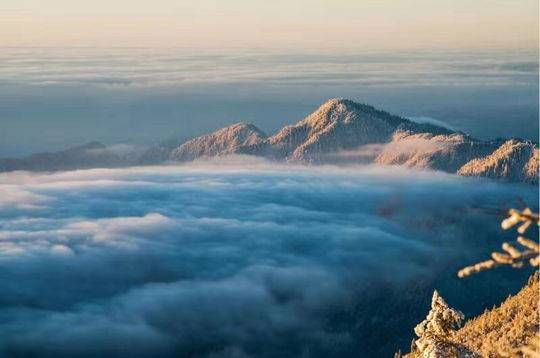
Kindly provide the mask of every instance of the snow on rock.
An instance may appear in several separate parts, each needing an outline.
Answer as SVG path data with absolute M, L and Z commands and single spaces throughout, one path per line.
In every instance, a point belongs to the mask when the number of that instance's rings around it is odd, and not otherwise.
M 365 144 L 387 142 L 397 127 L 408 120 L 376 109 L 370 106 L 356 103 L 352 101 L 343 99 L 331 99 L 323 104 L 313 113 L 295 125 L 285 127 L 275 135 L 269 138 L 269 143 L 272 147 L 275 157 L 312 162 L 319 162 L 321 154 L 356 148 Z
M 169 159 L 175 161 L 188 161 L 203 157 L 210 157 L 230 154 L 249 153 L 251 148 L 264 143 L 266 135 L 256 127 L 250 124 L 242 123 L 237 123 L 227 127 L 223 128 L 213 133 L 196 138 L 189 141 L 172 150 Z
M 231 154 L 246 154 L 260 156 L 277 160 L 295 161 L 307 163 L 346 162 L 363 156 L 365 162 L 366 155 L 353 155 L 358 152 L 365 154 L 365 148 L 369 149 L 368 162 L 386 165 L 401 165 L 413 168 L 438 170 L 468 176 L 483 176 L 513 181 L 538 182 L 538 151 L 531 142 L 511 140 L 501 145 L 502 141 L 484 141 L 473 138 L 465 134 L 431 124 L 413 122 L 405 118 L 393 115 L 370 106 L 343 99 L 330 99 L 314 112 L 296 124 L 285 127 L 269 138 L 257 128 L 251 124 L 238 123 L 210 134 L 193 139 L 171 150 L 168 159 L 175 161 L 189 161 L 202 157 L 219 156 Z
M 497 148 L 497 144 L 490 142 L 486 142 L 475 140 L 461 133 L 442 134 L 424 133 L 412 133 L 408 131 L 398 131 L 393 136 L 391 142 L 385 145 L 375 160 L 376 163 L 387 165 L 402 165 L 413 168 L 422 169 L 431 169 L 454 173 L 466 163 L 473 159 L 487 155 Z
M 432 299 L 431 308 L 425 320 L 418 324 L 414 329 L 414 331 L 418 338 L 414 341 L 413 346 L 416 356 L 424 358 L 435 358 L 458 357 L 458 352 L 455 346 L 446 342 L 450 335 L 460 328 L 464 319 L 463 313 L 450 307 L 435 290 Z
M 159 164 L 169 161 L 190 161 L 203 157 L 213 157 L 234 154 L 245 154 L 279 160 L 318 164 L 325 163 L 339 164 L 344 163 L 373 163 L 387 165 L 401 165 L 413 168 L 438 170 L 468 176 L 482 176 L 510 181 L 538 183 L 539 152 L 533 143 L 516 139 L 505 141 L 482 141 L 452 130 L 429 123 L 419 123 L 386 112 L 365 104 L 361 104 L 345 99 L 331 99 L 322 104 L 316 111 L 294 125 L 286 126 L 269 138 L 253 124 L 237 123 L 183 143 L 177 142 L 151 147 L 142 154 L 120 155 L 110 147 L 95 143 L 54 153 L 43 153 L 20 159 L 0 159 L 0 171 L 27 169 L 32 170 L 53 170 L 102 166 L 107 167 L 134 164 L 146 165 Z
M 501 179 L 508 181 L 538 183 L 538 177 L 539 157 L 538 150 L 533 143 L 526 141 L 512 139 L 505 142 L 497 149 L 492 153 L 484 157 L 472 160 L 464 165 L 458 170 L 458 174 L 465 176 L 478 176 Z

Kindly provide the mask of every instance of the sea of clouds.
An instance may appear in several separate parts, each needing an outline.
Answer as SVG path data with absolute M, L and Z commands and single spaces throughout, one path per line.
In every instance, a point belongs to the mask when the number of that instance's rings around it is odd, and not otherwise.
M 538 63 L 533 51 L 499 52 L 465 52 L 453 51 L 411 52 L 368 51 L 347 53 L 303 52 L 289 53 L 257 51 L 196 51 L 184 49 L 130 48 L 9 48 L 0 55 L 3 65 L 0 69 L 0 84 L 65 85 L 78 85 L 108 87 L 179 87 L 192 89 L 194 85 L 209 84 L 214 85 L 227 84 L 264 83 L 276 85 L 316 86 L 320 85 L 399 86 L 453 85 L 457 86 L 531 84 L 536 83 L 531 74 L 538 74 Z
M 162 357 L 173 356 L 206 357 L 385 357 L 400 349 L 408 349 L 414 325 L 426 315 L 432 290 L 438 288 L 447 300 L 468 314 L 476 314 L 519 288 L 529 273 L 502 269 L 463 281 L 454 277 L 457 268 L 483 258 L 513 234 L 500 232 L 500 210 L 524 201 L 537 208 L 538 192 L 535 187 L 501 184 L 431 172 L 415 172 L 394 168 L 356 167 L 297 167 L 240 159 L 223 164 L 201 163 L 179 166 L 87 170 L 52 173 L 0 173 L 0 356 L 81 357 Z

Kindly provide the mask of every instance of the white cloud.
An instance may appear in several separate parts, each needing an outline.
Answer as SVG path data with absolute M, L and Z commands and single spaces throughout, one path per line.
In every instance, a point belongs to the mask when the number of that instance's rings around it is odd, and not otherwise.
M 49 199 L 47 196 L 34 193 L 29 191 L 24 188 L 17 187 L 12 185 L 2 185 L 0 188 L 0 210 L 3 208 L 31 209 L 38 209 L 43 207 L 43 206 Z
M 449 129 L 455 131 L 456 131 L 456 128 L 445 122 L 431 117 L 423 116 L 415 116 L 411 117 L 406 117 L 409 119 L 415 122 L 420 123 L 425 123 L 434 125 Z
M 69 255 L 67 256 L 74 255 L 74 251 L 67 246 L 59 244 L 56 244 L 51 247 L 51 251 L 56 254 L 61 255 Z
M 0 187 L 9 199 L 0 208 L 0 355 L 9 352 L 66 357 L 88 356 L 180 356 L 191 352 L 194 356 L 212 357 L 236 354 L 247 356 L 326 356 L 384 356 L 408 345 L 408 334 L 427 309 L 418 300 L 427 299 L 434 286 L 454 300 L 461 298 L 452 270 L 486 254 L 486 244 L 501 236 L 496 219 L 476 207 L 501 207 L 519 196 L 534 202 L 537 196 L 536 188 L 507 186 L 442 174 L 421 173 L 395 168 L 360 167 L 298 167 L 255 160 L 239 165 L 245 158 L 233 157 L 221 164 L 202 161 L 190 165 L 81 171 L 41 174 L 19 173 L 0 176 Z M 458 307 L 467 311 L 482 309 L 474 302 L 498 302 L 490 290 L 467 289 L 467 297 Z M 508 286 L 503 276 L 489 282 L 499 288 Z M 21 204 L 42 205 L 39 211 L 21 209 Z

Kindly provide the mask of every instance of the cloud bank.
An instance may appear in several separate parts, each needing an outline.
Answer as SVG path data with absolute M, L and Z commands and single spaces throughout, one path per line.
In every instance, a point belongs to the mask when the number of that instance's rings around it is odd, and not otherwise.
M 440 174 L 368 167 L 328 167 L 310 168 L 275 166 L 253 160 L 244 165 L 197 163 L 188 166 L 90 170 L 45 174 L 15 173 L 0 176 L 0 252 L 0 356 L 81 357 L 153 357 L 157 356 L 226 357 L 309 357 L 386 356 L 409 344 L 412 326 L 425 315 L 431 291 L 435 287 L 466 312 L 479 312 L 487 302 L 496 302 L 519 284 L 497 272 L 485 290 L 480 281 L 459 281 L 453 276 L 456 268 L 482 256 L 502 238 L 491 209 L 514 204 L 518 197 L 534 203 L 538 193 L 534 188 L 497 184 Z
M 204 85 L 217 86 L 228 84 L 242 84 L 265 83 L 274 86 L 295 86 L 334 85 L 407 87 L 448 85 L 453 86 L 485 86 L 517 84 L 523 85 L 535 82 L 534 76 L 538 74 L 538 64 L 532 51 L 512 53 L 505 52 L 485 53 L 454 52 L 436 51 L 428 53 L 365 52 L 332 54 L 318 52 L 312 53 L 249 52 L 227 51 L 218 52 L 204 51 L 194 55 L 192 51 L 148 48 L 131 49 L 111 48 L 106 50 L 57 48 L 40 49 L 8 48 L 0 57 L 5 65 L 0 70 L 0 84 L 60 86 L 82 86 L 117 89 L 132 88 L 177 87 L 192 90 L 194 86 Z

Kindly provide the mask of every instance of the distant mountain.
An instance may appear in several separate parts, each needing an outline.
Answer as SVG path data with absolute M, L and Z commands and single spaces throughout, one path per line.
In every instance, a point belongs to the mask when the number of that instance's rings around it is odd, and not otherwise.
M 213 133 L 190 140 L 172 150 L 168 159 L 175 161 L 188 161 L 203 157 L 209 157 L 234 154 L 250 153 L 250 148 L 263 144 L 266 140 L 266 135 L 252 124 L 237 123 L 227 127 L 223 128 Z
M 298 161 L 315 163 L 327 160 L 325 154 L 357 148 L 367 144 L 388 142 L 397 130 L 405 130 L 413 132 L 429 131 L 433 133 L 444 134 L 452 133 L 448 129 L 428 124 L 422 124 L 378 110 L 371 106 L 357 103 L 343 99 L 331 99 L 325 103 L 313 113 L 295 125 L 286 126 L 273 136 L 267 138 L 261 130 L 250 124 L 240 123 L 219 130 L 213 133 L 193 139 L 172 150 L 168 157 L 172 160 L 179 161 L 193 160 L 201 157 L 216 156 L 238 153 L 262 156 L 278 160 Z
M 439 170 L 447 172 L 456 172 L 464 165 L 472 160 L 492 153 L 501 144 L 495 141 L 491 142 L 479 141 L 461 133 L 442 134 L 424 133 L 412 133 L 408 131 L 398 131 L 394 133 L 391 141 L 383 146 L 378 156 L 376 157 L 375 162 L 379 164 L 392 165 L 402 165 L 413 168 L 422 169 L 430 169 Z
M 368 162 L 386 165 L 400 165 L 420 169 L 431 169 L 471 176 L 483 176 L 511 181 L 538 182 L 538 151 L 533 143 L 514 139 L 510 153 L 504 148 L 510 146 L 502 140 L 482 141 L 446 128 L 427 123 L 418 123 L 377 109 L 371 106 L 344 99 L 331 99 L 298 123 L 284 127 L 271 137 L 266 137 L 264 133 L 253 125 L 240 123 L 219 130 L 211 134 L 193 139 L 172 150 L 168 159 L 175 161 L 188 161 L 203 157 L 220 156 L 230 154 L 248 154 L 279 160 L 313 163 L 353 162 L 360 157 L 353 154 L 358 150 L 364 160 L 368 151 Z M 517 148 L 529 148 L 521 150 Z
M 0 171 L 13 171 L 17 170 L 36 171 L 45 171 L 66 170 L 90 168 L 103 167 L 117 167 L 127 165 L 131 162 L 130 153 L 120 154 L 116 151 L 98 142 L 90 142 L 86 144 L 69 148 L 61 151 L 39 153 L 20 158 L 8 158 L 0 159 Z
M 268 141 L 272 148 L 275 157 L 311 162 L 325 162 L 324 154 L 354 149 L 368 144 L 388 142 L 398 129 L 416 132 L 427 130 L 438 133 L 449 133 L 448 129 L 427 124 L 415 123 L 407 119 L 378 110 L 371 106 L 343 99 L 331 99 L 323 104 L 313 113 L 295 125 L 285 127 L 274 136 L 270 137 Z
M 533 144 L 529 142 L 512 139 L 505 142 L 498 148 L 487 156 L 471 160 L 458 170 L 458 174 L 466 176 L 478 176 L 494 178 L 503 178 L 510 181 L 538 183 L 539 161 L 539 150 Z
M 237 123 L 208 134 L 183 142 L 170 142 L 153 147 L 142 153 L 133 152 L 120 155 L 109 147 L 95 142 L 54 153 L 42 153 L 19 159 L 0 159 L 0 171 L 15 170 L 55 170 L 132 165 L 147 165 L 190 161 L 202 158 L 238 154 L 259 156 L 274 160 L 316 164 L 329 163 L 374 163 L 384 165 L 399 165 L 426 170 L 433 169 L 466 176 L 480 176 L 516 182 L 538 183 L 539 151 L 534 143 L 517 139 L 485 141 L 479 140 L 462 133 L 429 123 L 420 123 L 379 110 L 371 106 L 344 99 L 331 99 L 323 104 L 314 112 L 296 124 L 286 126 L 270 137 L 252 124 Z
M 277 157 L 295 160 L 312 161 L 319 161 L 320 154 L 359 147 L 366 144 L 386 142 L 398 126 L 403 123 L 404 119 L 376 110 L 372 107 L 359 104 L 346 100 L 333 99 L 326 102 L 316 111 L 295 125 L 285 127 L 275 135 L 268 139 Z

